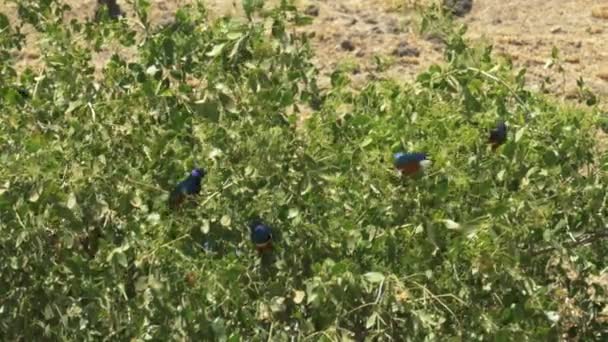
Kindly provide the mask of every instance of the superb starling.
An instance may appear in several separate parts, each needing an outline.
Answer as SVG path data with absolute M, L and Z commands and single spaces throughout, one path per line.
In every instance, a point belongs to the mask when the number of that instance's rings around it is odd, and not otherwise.
M 402 174 L 411 175 L 415 174 L 430 165 L 430 161 L 427 158 L 425 153 L 410 153 L 401 152 L 394 154 L 394 165 L 397 170 Z
M 173 209 L 177 208 L 183 203 L 187 196 L 195 195 L 199 193 L 201 189 L 201 182 L 206 173 L 205 169 L 195 168 L 187 178 L 179 183 L 171 193 L 169 197 L 169 207 Z
M 506 142 L 507 136 L 507 127 L 504 121 L 503 122 L 502 120 L 497 123 L 496 128 L 491 130 L 490 132 L 490 136 L 488 141 L 491 145 L 493 150 L 494 150 Z
M 272 249 L 272 235 L 271 228 L 257 219 L 249 224 L 252 242 L 254 243 L 258 252 L 261 253 Z

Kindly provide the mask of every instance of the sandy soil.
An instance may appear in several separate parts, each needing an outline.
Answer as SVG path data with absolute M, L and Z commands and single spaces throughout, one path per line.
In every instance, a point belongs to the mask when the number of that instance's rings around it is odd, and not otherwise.
M 604 0 L 474 0 L 472 13 L 459 20 L 469 26 L 469 37 L 494 43 L 496 52 L 510 56 L 518 66 L 528 67 L 531 85 L 538 87 L 543 79 L 549 77 L 554 80 L 548 89 L 559 95 L 568 95 L 574 91 L 577 77 L 582 76 L 590 87 L 602 96 L 608 95 L 608 2 Z M 440 45 L 424 39 L 416 34 L 414 13 L 407 4 L 421 0 L 298 0 L 298 5 L 314 16 L 313 24 L 305 30 L 313 34 L 312 43 L 316 52 L 316 62 L 325 76 L 338 67 L 350 71 L 355 86 L 363 84 L 368 79 L 383 77 L 410 79 L 433 63 L 440 62 L 442 54 Z M 156 23 L 165 23 L 171 21 L 174 10 L 192 0 L 153 0 L 152 21 Z M 241 15 L 240 0 L 207 0 L 207 4 L 212 15 Z M 69 16 L 83 19 L 92 17 L 96 6 L 96 0 L 65 0 L 73 8 Z M 565 83 L 559 74 L 544 67 L 554 45 L 559 49 L 565 72 Z M 25 50 L 19 55 L 19 66 L 35 66 L 39 53 L 33 37 Z M 109 49 L 96 56 L 96 65 L 100 68 L 114 51 Z M 0 3 L 0 11 L 14 15 L 12 4 Z M 118 0 L 119 4 L 128 12 L 126 1 Z
M 582 76 L 587 84 L 603 96 L 608 95 L 608 1 L 604 0 L 512 0 L 506 1 L 487 0 L 476 2 L 470 15 L 463 20 L 470 26 L 470 37 L 475 38 L 485 37 L 490 41 L 495 43 L 496 51 L 510 55 L 518 65 L 527 67 L 536 85 L 544 76 L 552 76 L 556 81 L 552 89 L 560 93 L 570 93 L 575 88 L 578 77 Z M 559 49 L 566 77 L 566 83 L 562 85 L 562 77 L 545 69 L 545 62 L 551 55 L 551 51 L 554 46 Z

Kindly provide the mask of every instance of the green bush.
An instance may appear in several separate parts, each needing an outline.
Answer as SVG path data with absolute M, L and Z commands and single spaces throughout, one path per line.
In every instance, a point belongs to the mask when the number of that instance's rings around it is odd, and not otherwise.
M 596 112 L 563 106 L 525 89 L 524 73 L 491 58 L 491 49 L 470 47 L 459 31 L 442 30 L 447 44 L 445 65 L 434 65 L 410 84 L 374 80 L 359 92 L 349 89 L 347 76 L 336 70 L 330 89 L 319 91 L 306 37 L 293 33 L 290 26 L 307 21 L 285 2 L 258 20 L 241 21 L 225 18 L 210 23 L 202 6 L 177 11 L 174 24 L 155 29 L 145 22 L 147 1 L 136 1 L 145 32 L 136 33 L 125 21 L 61 25 L 51 14 L 65 8 L 46 1 L 48 19 L 37 24 L 44 37 L 43 73 L 14 71 L 11 51 L 20 47 L 23 37 L 0 16 L 7 33 L 0 42 L 0 145 L 0 213 L 0 331 L 7 340 L 378 340 L 552 340 L 564 337 L 598 341 L 607 336 L 607 297 L 605 228 L 607 157 L 595 148 Z M 166 205 L 168 191 L 196 165 L 209 170 L 199 200 L 173 213 Z M 434 163 L 428 173 L 414 178 L 399 178 L 392 169 L 392 154 L 399 150 L 426 151 Z M 276 229 L 275 252 L 259 257 L 251 245 L 246 224 L 251 217 L 260 215 Z M 97 76 L 91 62 L 94 52 L 111 41 L 138 48 L 134 62 L 115 54 Z M 506 119 L 510 129 L 509 141 L 493 153 L 486 143 L 488 132 L 499 118 Z M 21 98 L 15 85 L 26 87 L 31 97 Z M 298 117 L 305 108 L 315 109 L 306 121 Z M 252 19 L 258 4 L 251 2 L 248 15 Z M 35 7 L 24 7 L 23 13 L 34 13 Z

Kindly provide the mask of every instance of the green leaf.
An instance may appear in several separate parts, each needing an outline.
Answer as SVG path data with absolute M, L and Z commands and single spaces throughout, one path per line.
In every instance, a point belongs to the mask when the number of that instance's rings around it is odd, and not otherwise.
M 302 303 L 305 297 L 305 292 L 303 291 L 295 290 L 294 293 L 293 300 L 295 304 L 299 304 Z
M 225 227 L 226 227 L 230 226 L 231 222 L 231 217 L 227 215 L 223 215 L 220 221 L 220 224 Z
M 521 127 L 516 133 L 514 142 L 519 142 L 519 139 L 520 141 L 522 137 L 525 132 L 525 127 Z
M 285 299 L 284 297 L 275 297 L 271 302 L 270 307 L 271 311 L 275 313 L 282 312 L 286 310 Z
M 369 272 L 363 275 L 368 282 L 373 283 L 378 283 L 382 282 L 385 278 L 385 277 L 382 273 L 374 272 Z
M 142 277 L 138 277 L 135 283 L 135 289 L 137 292 L 141 292 L 148 288 L 148 277 L 144 276 L 140 276 Z
M 215 101 L 204 99 L 206 100 L 200 100 L 195 102 L 194 108 L 198 114 L 203 116 L 208 119 L 214 122 L 219 121 L 219 102 Z
M 28 196 L 28 201 L 34 203 L 38 201 L 42 192 L 42 188 L 40 187 L 35 187 L 35 188 L 31 190 Z
M 243 35 L 243 33 L 238 31 L 234 31 L 236 32 L 232 32 L 228 33 L 226 37 L 230 40 L 236 40 L 242 37 Z
M 108 255 L 106 259 L 106 262 L 111 262 L 111 261 L 116 259 L 116 260 L 121 266 L 126 267 L 127 265 L 127 258 L 125 253 L 129 248 L 130 250 L 130 245 L 126 244 L 119 247 L 113 249 Z
M 156 213 L 150 213 L 147 217 L 147 221 L 153 226 L 155 226 L 159 224 L 160 220 L 160 214 Z
M 114 258 L 112 259 L 116 260 L 119 265 L 125 268 L 128 266 L 127 257 L 125 253 L 121 252 L 118 252 L 114 254 Z
M 369 137 L 365 139 L 360 145 L 361 148 L 363 148 L 369 145 L 373 142 L 373 139 Z
M 10 187 L 10 180 L 9 182 L 8 180 L 1 184 L 0 185 L 0 195 L 5 194 L 3 193 L 7 192 Z
M 203 220 L 202 223 L 201 228 L 201 232 L 204 234 L 208 234 L 210 230 L 210 224 L 209 220 Z
M 501 169 L 503 170 L 499 171 L 496 177 L 497 180 L 502 182 L 504 179 L 506 170 L 505 169 Z
M 72 191 L 68 196 L 68 198 L 66 203 L 66 207 L 69 209 L 73 209 L 77 204 L 77 202 L 75 194 Z
M 223 49 L 226 44 L 225 43 L 221 43 L 214 46 L 212 50 L 206 54 L 209 57 L 215 57 L 221 54 L 221 53 Z
M 447 229 L 455 230 L 459 230 L 461 229 L 461 225 L 458 223 L 454 221 L 449 219 L 445 219 L 444 222 L 445 225 Z
M 152 76 L 156 75 L 156 73 L 160 70 L 154 65 L 152 65 L 148 67 L 145 72 L 146 72 L 147 75 Z
M 367 318 L 365 326 L 366 326 L 366 329 L 371 329 L 376 324 L 378 317 L 377 313 L 375 312 L 370 316 Z
M 262 8 L 264 4 L 264 0 L 242 0 L 242 6 L 245 13 L 247 17 L 251 19 L 251 17 L 254 13 L 255 11 L 260 9 Z
M 288 212 L 288 217 L 289 219 L 293 219 L 299 216 L 299 210 L 296 208 L 290 208 Z

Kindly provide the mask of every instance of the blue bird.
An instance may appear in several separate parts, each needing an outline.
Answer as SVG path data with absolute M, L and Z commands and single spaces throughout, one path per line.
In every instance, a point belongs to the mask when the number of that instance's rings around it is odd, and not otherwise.
M 271 228 L 267 225 L 258 220 L 253 220 L 249 225 L 251 240 L 256 245 L 256 250 L 260 253 L 267 251 L 272 250 L 272 233 Z
M 492 150 L 496 150 L 499 146 L 505 143 L 507 139 L 507 127 L 504 121 L 500 120 L 497 124 L 495 128 L 490 131 L 490 135 L 489 138 L 488 143 L 490 143 L 492 147 Z
M 394 155 L 394 165 L 397 170 L 402 174 L 411 175 L 415 174 L 422 170 L 428 167 L 430 163 L 425 153 L 413 153 L 399 152 Z
M 206 174 L 205 169 L 195 168 L 187 178 L 179 183 L 170 194 L 169 199 L 169 207 L 173 209 L 179 207 L 183 203 L 187 196 L 190 196 L 199 194 L 201 189 L 201 183 L 202 179 Z
M 18 90 L 17 91 L 21 97 L 26 99 L 30 97 L 29 91 L 25 88 L 20 87 L 16 89 Z

